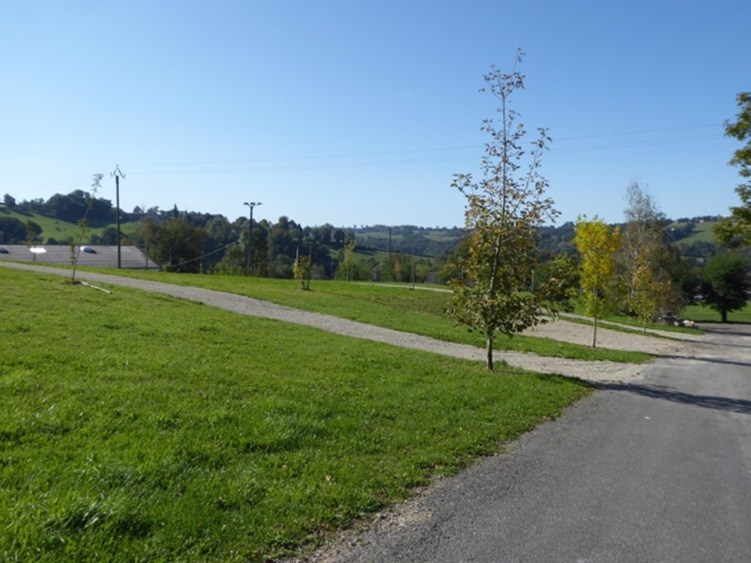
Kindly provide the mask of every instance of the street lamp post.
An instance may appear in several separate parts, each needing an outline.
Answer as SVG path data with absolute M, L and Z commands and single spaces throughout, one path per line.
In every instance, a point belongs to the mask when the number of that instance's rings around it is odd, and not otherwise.
M 243 203 L 249 207 L 249 218 L 248 241 L 247 271 L 247 275 L 250 276 L 251 274 L 252 258 L 252 234 L 253 212 L 254 207 L 262 205 L 262 202 L 245 202 Z

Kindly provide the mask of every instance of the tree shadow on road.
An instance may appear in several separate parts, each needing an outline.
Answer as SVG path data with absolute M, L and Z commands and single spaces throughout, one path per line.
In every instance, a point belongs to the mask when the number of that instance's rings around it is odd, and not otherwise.
M 655 356 L 662 359 L 681 360 L 688 360 L 694 362 L 702 362 L 722 364 L 745 367 L 751 367 L 751 361 L 731 360 L 716 357 L 696 356 L 683 356 L 667 354 L 663 354 Z
M 751 401 L 747 400 L 724 397 L 700 395 L 694 395 L 678 391 L 665 386 L 655 385 L 623 384 L 601 384 L 599 388 L 605 390 L 624 391 L 639 395 L 656 399 L 666 400 L 671 402 L 742 414 L 751 415 Z

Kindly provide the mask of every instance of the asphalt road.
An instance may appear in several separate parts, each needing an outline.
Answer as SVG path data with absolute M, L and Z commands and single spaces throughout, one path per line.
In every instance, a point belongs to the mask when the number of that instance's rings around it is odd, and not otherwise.
M 751 326 L 719 326 L 696 347 L 694 359 L 663 358 L 657 361 L 639 384 L 610 386 L 581 402 L 556 421 L 547 424 L 516 442 L 509 453 L 486 459 L 460 476 L 448 479 L 409 504 L 380 531 L 363 536 L 325 561 L 493 562 L 510 561 L 549 562 L 751 562 Z

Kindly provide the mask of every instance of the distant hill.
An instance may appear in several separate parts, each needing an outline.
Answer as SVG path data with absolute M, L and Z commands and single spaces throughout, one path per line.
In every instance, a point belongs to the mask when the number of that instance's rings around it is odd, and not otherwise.
M 404 254 L 428 259 L 444 257 L 453 252 L 466 232 L 462 228 L 421 227 L 410 225 L 387 226 L 383 225 L 374 225 L 343 229 L 355 235 L 358 255 L 369 255 L 381 259 L 389 254 Z M 25 242 L 27 221 L 32 221 L 41 229 L 40 238 L 43 243 L 67 243 L 79 236 L 79 228 L 76 222 L 65 221 L 38 212 L 8 208 L 0 204 L 0 244 L 21 244 Z M 718 253 L 718 247 L 714 241 L 713 228 L 721 217 L 715 216 L 672 219 L 666 224 L 665 231 L 667 240 L 678 248 L 683 256 L 697 264 Z M 546 226 L 541 229 L 540 249 L 544 259 L 562 253 L 573 255 L 577 252 L 573 243 L 574 233 L 574 223 L 568 222 L 558 226 Z M 83 242 L 89 244 L 115 244 L 115 223 L 105 224 L 101 223 L 90 229 L 91 239 Z M 135 233 L 140 224 L 139 215 L 125 215 L 131 220 L 121 223 L 121 231 L 127 237 Z M 191 223 L 194 215 L 206 219 L 199 214 L 186 214 Z M 196 223 L 203 225 L 206 220 Z
M 464 233 L 463 229 L 455 228 L 428 228 L 409 225 L 393 226 L 375 225 L 352 229 L 357 241 L 358 247 L 370 248 L 384 252 L 400 253 L 428 257 L 437 257 L 447 253 L 453 252 Z
M 31 221 L 41 228 L 40 236 L 42 241 L 46 243 L 51 239 L 56 243 L 66 243 L 71 239 L 75 240 L 79 233 L 79 227 L 77 223 L 56 219 L 36 212 L 12 210 L 0 205 L 0 244 L 21 244 L 25 242 L 25 234 L 17 238 L 10 239 L 8 225 L 12 225 L 13 220 L 20 222 L 25 228 L 26 221 Z M 121 232 L 126 236 L 135 232 L 140 223 L 135 221 L 121 223 Z M 90 228 L 90 235 L 101 236 L 108 228 L 113 229 L 117 226 L 113 223 Z
M 718 253 L 720 247 L 715 240 L 713 229 L 721 217 L 707 216 L 690 219 L 682 218 L 671 223 L 666 227 L 672 238 L 672 243 L 680 249 L 681 255 L 695 262 L 702 262 Z
M 696 262 L 700 263 L 717 253 L 719 248 L 714 239 L 713 228 L 721 218 L 717 216 L 706 216 L 691 218 L 682 218 L 675 220 L 667 220 L 665 228 L 666 241 L 678 248 L 682 256 Z M 542 227 L 541 232 L 542 236 L 540 246 L 544 255 L 556 255 L 561 253 L 574 254 L 576 249 L 573 243 L 574 233 L 574 222 L 568 222 L 558 226 Z

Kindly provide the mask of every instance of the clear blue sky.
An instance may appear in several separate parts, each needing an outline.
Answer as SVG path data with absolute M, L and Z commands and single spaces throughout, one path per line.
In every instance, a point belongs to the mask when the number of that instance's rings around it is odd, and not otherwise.
M 528 128 L 549 127 L 553 142 L 542 169 L 564 221 L 597 214 L 611 222 L 622 221 L 626 186 L 637 178 L 669 217 L 725 214 L 736 201 L 737 172 L 726 164 L 740 143 L 723 136 L 722 122 L 737 115 L 736 94 L 751 89 L 751 61 L 748 31 L 751 3 L 747 0 L 427 1 L 420 0 L 76 1 L 4 0 L 0 5 L 0 179 L 0 191 L 22 200 L 89 188 L 92 172 L 106 174 L 101 196 L 115 201 L 114 181 L 109 174 L 118 164 L 127 177 L 121 183 L 121 205 L 127 212 L 138 206 L 222 213 L 232 220 L 247 213 L 244 201 L 262 201 L 253 218 L 275 220 L 283 214 L 304 225 L 413 224 L 423 226 L 462 226 L 463 197 L 450 187 L 453 173 L 476 171 L 486 139 L 480 121 L 494 114 L 494 98 L 478 91 L 490 65 L 510 70 L 518 46 L 528 54 L 520 70 L 527 75 L 526 88 L 513 101 Z

